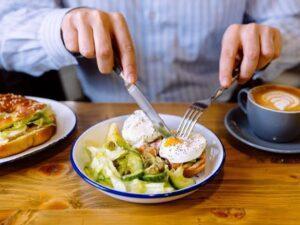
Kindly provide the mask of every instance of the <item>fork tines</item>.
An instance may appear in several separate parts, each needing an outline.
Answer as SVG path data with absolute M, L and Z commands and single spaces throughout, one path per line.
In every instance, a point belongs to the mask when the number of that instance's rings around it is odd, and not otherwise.
M 196 104 L 192 104 L 188 109 L 184 115 L 184 116 L 178 128 L 177 132 L 177 136 L 184 138 L 189 136 L 191 132 L 197 121 L 203 112 L 204 109 L 207 108 L 207 104 L 199 103 L 199 102 Z

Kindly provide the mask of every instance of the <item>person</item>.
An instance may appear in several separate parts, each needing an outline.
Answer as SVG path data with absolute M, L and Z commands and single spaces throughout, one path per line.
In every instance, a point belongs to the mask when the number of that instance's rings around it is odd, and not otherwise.
M 125 89 L 122 79 L 115 75 L 102 77 L 98 74 L 111 74 L 115 62 L 114 58 L 118 57 L 123 68 L 125 80 L 133 83 L 137 81 L 151 101 L 193 101 L 209 96 L 219 83 L 225 87 L 230 87 L 232 71 L 237 65 L 237 60 L 241 61 L 239 83 L 245 83 L 254 75 L 269 80 L 300 62 L 300 0 L 211 0 L 199 1 L 169 0 L 161 1 L 145 0 L 141 1 L 133 0 L 96 0 L 59 1 L 49 0 L 16 0 L 6 1 L 2 0 L 0 6 L 0 66 L 6 70 L 22 71 L 37 77 L 49 70 L 58 70 L 65 66 L 78 65 L 78 77 L 81 82 L 84 92 L 92 101 L 107 101 L 111 102 L 132 101 Z M 76 53 L 82 55 L 84 59 L 75 58 Z M 271 63 L 265 70 L 259 71 Z

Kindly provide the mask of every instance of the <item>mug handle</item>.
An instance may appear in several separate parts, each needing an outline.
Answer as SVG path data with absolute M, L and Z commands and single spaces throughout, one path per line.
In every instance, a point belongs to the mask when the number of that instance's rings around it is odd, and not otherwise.
M 244 113 L 247 114 L 247 110 L 246 105 L 248 100 L 249 88 L 245 88 L 241 90 L 240 90 L 238 94 L 237 99 L 238 104 Z

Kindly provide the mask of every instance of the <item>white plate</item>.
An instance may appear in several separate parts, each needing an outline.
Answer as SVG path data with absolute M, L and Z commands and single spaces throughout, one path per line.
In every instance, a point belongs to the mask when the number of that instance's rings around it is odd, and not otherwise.
M 196 176 L 196 184 L 187 188 L 163 194 L 138 194 L 118 191 L 101 185 L 88 178 L 88 177 L 84 172 L 84 168 L 89 159 L 84 147 L 89 144 L 101 145 L 104 141 L 111 123 L 117 123 L 118 127 L 121 129 L 125 120 L 129 116 L 121 116 L 101 122 L 91 127 L 80 136 L 75 143 L 71 151 L 71 160 L 73 167 L 80 177 L 103 193 L 118 199 L 131 202 L 142 203 L 158 203 L 170 201 L 184 197 L 192 193 L 213 178 L 221 169 L 225 158 L 225 151 L 220 141 L 214 133 L 200 124 L 196 124 L 194 131 L 200 133 L 205 137 L 207 141 L 205 170 Z M 181 117 L 170 115 L 161 115 L 162 118 L 171 129 L 176 129 L 181 121 Z
M 34 153 L 48 149 L 48 147 L 52 146 L 63 140 L 69 136 L 75 128 L 76 126 L 76 117 L 74 113 L 70 108 L 63 104 L 57 101 L 43 98 L 35 97 L 30 97 L 30 96 L 27 98 L 31 98 L 40 102 L 45 103 L 49 105 L 55 113 L 57 126 L 55 135 L 51 137 L 48 141 L 42 144 L 35 147 L 33 147 L 25 151 L 8 157 L 2 158 L 0 160 L 0 165 L 9 162 L 31 155 Z

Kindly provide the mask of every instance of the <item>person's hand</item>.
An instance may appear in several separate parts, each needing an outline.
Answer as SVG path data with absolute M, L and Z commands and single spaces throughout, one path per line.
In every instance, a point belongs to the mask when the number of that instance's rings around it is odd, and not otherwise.
M 280 55 L 281 49 L 281 37 L 280 32 L 278 29 L 267 26 L 252 23 L 246 25 L 234 24 L 228 27 L 223 36 L 219 70 L 219 76 L 220 82 L 223 87 L 229 87 L 231 83 L 232 73 L 238 61 L 242 59 L 241 63 L 239 83 L 242 84 L 248 81 L 253 75 L 255 71 L 263 68 Z
M 72 10 L 65 15 L 61 27 L 63 40 L 66 48 L 71 52 L 78 53 L 87 58 L 96 58 L 99 71 L 104 74 L 108 74 L 112 71 L 114 64 L 114 56 L 113 47 L 117 48 L 119 56 L 124 73 L 125 79 L 129 82 L 134 83 L 137 78 L 137 73 L 134 48 L 127 24 L 122 14 L 118 13 L 108 13 L 94 9 L 84 8 L 79 8 Z

